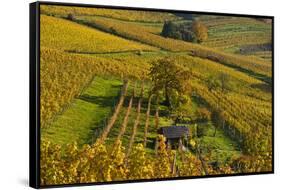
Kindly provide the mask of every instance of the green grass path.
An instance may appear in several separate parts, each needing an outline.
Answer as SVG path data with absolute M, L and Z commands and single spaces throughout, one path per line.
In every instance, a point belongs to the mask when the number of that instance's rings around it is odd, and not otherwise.
M 63 145 L 76 141 L 80 145 L 87 143 L 91 143 L 94 132 L 97 128 L 102 127 L 103 121 L 111 114 L 111 110 L 114 104 L 122 86 L 122 81 L 114 79 L 104 79 L 100 77 L 95 77 L 95 78 L 90 85 L 84 92 L 81 96 L 75 99 L 69 108 L 52 123 L 50 127 L 41 129 L 42 137 L 47 139 L 53 142 L 58 144 Z

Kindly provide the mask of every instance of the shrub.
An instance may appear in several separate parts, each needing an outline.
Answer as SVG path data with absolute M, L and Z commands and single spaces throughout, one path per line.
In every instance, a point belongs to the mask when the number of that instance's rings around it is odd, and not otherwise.
M 192 24 L 192 30 L 196 36 L 199 43 L 200 43 L 208 39 L 208 28 L 202 23 L 198 21 L 194 21 Z
M 73 21 L 75 19 L 73 14 L 69 13 L 67 16 L 67 19 Z
M 199 120 L 203 121 L 207 121 L 211 119 L 211 112 L 206 108 L 198 108 L 197 112 L 197 116 L 199 119 Z
M 176 36 L 180 37 L 178 33 L 177 35 L 174 34 L 178 32 L 178 26 L 172 22 L 170 21 L 166 22 L 165 22 L 163 26 L 163 28 L 161 34 L 162 36 L 167 37 L 175 38 Z
M 197 137 L 199 138 L 207 135 L 208 131 L 208 127 L 204 125 L 197 125 Z
M 197 37 L 196 36 L 192 31 L 188 30 L 183 30 L 182 33 L 182 40 L 190 42 L 195 42 L 196 44 L 197 40 Z

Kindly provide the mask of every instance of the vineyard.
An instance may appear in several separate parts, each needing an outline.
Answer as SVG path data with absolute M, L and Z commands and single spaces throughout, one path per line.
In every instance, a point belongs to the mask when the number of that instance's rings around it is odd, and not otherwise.
M 243 68 L 246 72 L 250 73 L 254 73 L 254 75 L 261 75 L 266 81 L 271 75 L 271 66 L 268 62 L 258 58 L 248 57 L 226 53 L 220 51 L 196 44 L 185 42 L 178 40 L 166 38 L 149 32 L 135 24 L 125 24 L 119 21 L 112 21 L 112 19 L 89 17 L 77 17 L 77 22 L 100 29 L 103 31 L 116 34 L 127 39 L 134 40 L 140 42 L 166 50 L 174 52 L 186 52 L 186 54 L 191 54 L 191 55 L 211 60 L 227 65 L 237 68 Z
M 270 47 L 265 47 L 258 49 L 252 47 L 257 47 L 261 46 L 265 44 L 270 44 L 272 40 L 271 35 L 272 30 L 271 25 L 265 23 L 259 20 L 252 19 L 246 18 L 242 18 L 228 17 L 219 19 L 212 17 L 207 17 L 205 22 L 209 29 L 209 39 L 203 44 L 205 45 L 219 49 L 228 52 L 237 53 L 237 54 L 241 53 L 249 55 L 253 55 L 256 57 L 262 58 L 266 60 L 271 61 L 271 59 L 261 55 L 261 54 L 265 53 L 267 54 L 271 54 Z M 247 45 L 253 48 L 243 48 Z M 247 52 L 243 53 L 243 49 L 249 50 Z
M 90 53 L 117 52 L 140 50 L 151 51 L 156 50 L 156 48 L 145 45 L 135 42 L 115 37 L 115 36 L 101 32 L 97 30 L 90 29 L 87 27 L 82 27 L 75 23 L 62 19 L 45 16 L 43 15 L 41 18 L 41 37 L 42 35 L 41 42 L 42 46 L 71 52 Z M 107 44 L 111 44 L 111 46 L 105 45 Z
M 82 15 L 87 16 L 101 16 L 105 17 L 119 19 L 117 20 L 134 21 L 152 23 L 162 22 L 166 20 L 179 20 L 181 19 L 177 17 L 172 14 L 168 13 L 151 12 L 145 11 L 132 11 L 116 10 L 101 8 L 82 8 L 78 7 L 58 6 L 43 6 L 45 5 L 41 6 L 41 13 L 49 15 L 56 16 L 64 17 L 71 13 L 82 16 Z
M 43 5 L 41 9 L 40 75 L 41 117 L 41 185 L 48 185 L 147 179 L 262 172 L 270 172 L 272 167 L 272 70 L 270 45 L 271 41 L 271 24 L 251 18 L 199 15 L 195 17 L 208 27 L 208 39 L 200 44 L 161 36 L 162 27 L 167 20 L 183 24 L 193 22 L 176 14 L 154 12 L 56 6 Z M 175 141 L 166 134 L 160 133 L 161 129 L 173 126 L 187 128 L 188 134 Z

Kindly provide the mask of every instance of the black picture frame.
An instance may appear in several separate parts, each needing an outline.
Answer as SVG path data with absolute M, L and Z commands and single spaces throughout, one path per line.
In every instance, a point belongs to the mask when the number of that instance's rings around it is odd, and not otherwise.
M 242 176 L 249 175 L 274 174 L 274 16 L 257 15 L 239 14 L 229 13 L 207 12 L 180 10 L 160 9 L 152 8 L 130 7 L 120 6 L 98 5 L 74 3 L 48 2 L 36 1 L 38 2 L 30 3 L 29 16 L 30 14 L 29 23 L 30 54 L 29 77 L 29 148 L 29 185 L 34 188 L 70 187 L 75 186 L 96 185 L 115 184 L 126 183 L 145 182 L 171 180 L 181 180 L 188 179 L 221 177 Z M 135 10 L 159 12 L 182 13 L 203 14 L 223 16 L 243 17 L 252 18 L 272 19 L 272 152 L 272 171 L 266 172 L 241 173 L 231 174 L 225 174 L 202 176 L 179 177 L 175 178 L 147 179 L 136 180 L 116 181 L 107 182 L 85 183 L 41 186 L 40 184 L 40 5 L 72 6 L 77 7 L 82 7 L 105 8 L 127 10 Z

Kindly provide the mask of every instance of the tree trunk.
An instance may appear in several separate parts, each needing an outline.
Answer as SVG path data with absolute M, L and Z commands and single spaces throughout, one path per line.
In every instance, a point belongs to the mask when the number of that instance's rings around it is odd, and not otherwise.
M 213 136 L 215 137 L 216 135 L 217 130 L 217 126 L 215 126 L 215 131 Z
M 175 150 L 173 161 L 172 167 L 171 172 L 172 170 L 172 176 L 175 176 L 176 174 L 176 152 Z
M 149 123 L 150 115 L 150 107 L 151 105 L 152 93 L 149 97 L 148 101 L 148 105 L 146 114 L 146 118 L 144 132 L 144 147 L 146 147 L 147 139 L 147 135 Z
M 134 123 L 132 134 L 130 140 L 128 149 L 126 157 L 128 157 L 130 154 L 134 143 L 136 132 L 137 134 L 137 129 L 139 124 L 141 111 L 141 106 L 143 94 L 144 87 L 144 83 L 142 83 L 141 92 L 141 94 L 138 102 L 137 111 L 137 115 L 135 120 Z
M 157 94 L 156 101 L 156 105 L 155 120 L 155 128 L 158 129 L 159 121 L 159 105 L 158 107 L 159 101 L 159 94 Z
M 164 104 L 169 107 L 170 107 L 170 98 L 168 93 L 168 89 L 166 85 L 165 88 L 165 99 Z
M 116 147 L 118 142 L 120 141 L 126 130 L 127 125 L 129 116 L 131 111 L 132 106 L 134 97 L 135 97 L 136 84 L 136 82 L 133 90 L 133 93 L 129 101 L 129 104 L 127 109 L 126 114 L 123 120 L 123 123 L 122 123 L 120 131 L 117 138 L 116 139 L 114 145 L 114 147 Z

